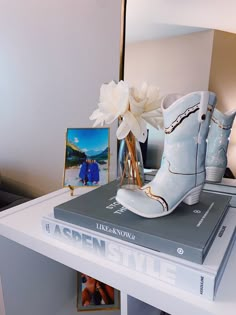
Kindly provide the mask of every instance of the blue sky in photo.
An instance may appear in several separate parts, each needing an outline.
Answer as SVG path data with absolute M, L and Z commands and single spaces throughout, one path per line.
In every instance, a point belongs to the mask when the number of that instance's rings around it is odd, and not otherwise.
M 76 129 L 74 128 L 71 128 L 67 129 L 67 141 L 74 144 L 75 145 L 84 152 L 91 151 L 91 150 L 98 151 L 102 151 L 108 147 L 109 135 L 109 128 L 80 128 Z

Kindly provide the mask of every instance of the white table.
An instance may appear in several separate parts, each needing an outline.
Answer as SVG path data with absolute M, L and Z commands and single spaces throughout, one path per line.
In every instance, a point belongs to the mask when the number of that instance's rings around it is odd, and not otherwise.
M 111 285 L 121 291 L 121 314 L 145 314 L 160 314 L 156 308 L 164 310 L 173 315 L 205 315 L 209 314 L 220 315 L 224 314 L 231 315 L 236 315 L 236 245 L 234 247 L 214 302 L 206 300 L 157 281 L 135 271 L 131 271 L 122 266 L 117 265 L 101 257 L 96 257 L 80 249 L 76 249 L 55 239 L 50 238 L 41 231 L 41 218 L 53 211 L 53 207 L 72 198 L 68 189 L 64 188 L 57 191 L 0 213 L 0 267 L 3 297 L 5 306 L 5 313 L 0 315 L 52 315 L 77 314 L 75 307 L 75 271 L 80 271 Z M 79 188 L 74 191 L 76 196 L 89 192 L 93 188 Z M 113 311 L 105 314 L 120 314 Z M 1 289 L 0 291 L 0 304 L 1 302 Z

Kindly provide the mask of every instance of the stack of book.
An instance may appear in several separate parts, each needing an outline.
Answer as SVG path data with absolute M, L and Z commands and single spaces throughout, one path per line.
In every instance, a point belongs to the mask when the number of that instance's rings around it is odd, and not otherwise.
M 236 180 L 234 179 L 223 178 L 221 182 L 220 183 L 216 183 L 206 182 L 204 186 L 204 191 L 213 192 L 219 194 L 224 194 L 232 196 L 231 200 L 230 201 L 230 206 L 235 207 L 236 207 Z
M 155 219 L 146 219 L 136 215 L 126 209 L 115 200 L 116 193 L 119 186 L 119 181 L 113 181 L 86 194 L 54 207 L 54 213 L 50 216 L 42 218 L 42 225 L 44 232 L 50 236 L 103 257 L 108 260 L 125 267 L 142 273 L 146 275 L 197 295 L 213 300 L 215 295 L 235 240 L 236 209 L 228 205 L 232 196 L 216 194 L 211 192 L 202 192 L 199 204 L 189 206 L 181 203 L 171 215 Z

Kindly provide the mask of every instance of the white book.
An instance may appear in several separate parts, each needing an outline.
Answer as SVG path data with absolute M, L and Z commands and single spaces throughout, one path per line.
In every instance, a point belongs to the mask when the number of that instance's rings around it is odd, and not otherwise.
M 235 238 L 236 209 L 230 208 L 219 230 L 204 262 L 202 265 L 176 257 L 162 253 L 105 235 L 91 230 L 56 219 L 51 215 L 42 218 L 42 230 L 49 236 L 55 238 L 72 246 L 80 248 L 95 255 L 99 255 L 115 263 L 144 274 L 149 277 L 158 279 L 156 281 L 161 281 L 199 296 L 212 300 L 214 299 L 221 278 L 232 249 Z

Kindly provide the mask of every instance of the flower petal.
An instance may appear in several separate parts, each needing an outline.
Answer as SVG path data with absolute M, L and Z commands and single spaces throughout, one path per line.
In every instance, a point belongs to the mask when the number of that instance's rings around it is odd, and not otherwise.
M 93 127 L 95 127 L 100 125 L 103 126 L 104 124 L 104 120 L 100 120 L 98 119 L 94 122 Z
M 144 108 L 146 101 L 146 99 L 143 100 L 139 102 L 138 103 L 132 95 L 131 94 L 129 98 L 130 102 L 130 111 L 135 115 L 140 115 L 144 112 Z
M 163 118 L 159 117 L 143 117 L 144 120 L 152 126 L 157 129 L 163 129 L 164 125 L 164 123 Z
M 132 113 L 128 111 L 128 112 L 125 113 L 124 118 L 124 119 L 129 126 L 130 129 L 136 138 L 138 139 L 140 136 L 141 129 L 139 124 L 137 120 Z
M 138 136 L 137 140 L 143 143 L 146 141 L 147 137 L 147 129 L 145 120 L 141 117 L 140 117 L 137 119 L 141 130 L 140 133 L 139 138 Z
M 92 120 L 98 119 L 97 118 L 102 116 L 103 114 L 99 111 L 101 110 L 98 109 L 94 110 L 94 112 L 90 115 L 89 119 Z
M 149 102 L 146 102 L 144 111 L 146 112 L 155 110 L 156 109 L 161 108 L 161 98 L 156 100 L 152 101 L 154 102 L 147 101 Z
M 163 119 L 163 115 L 162 110 L 163 109 L 160 108 L 156 109 L 152 111 L 146 112 L 141 115 L 143 118 L 146 117 L 159 117 Z
M 126 137 L 130 131 L 130 127 L 129 126 L 124 119 L 121 124 L 119 126 L 116 132 L 116 135 L 119 140 L 120 140 Z
M 110 124 L 114 122 L 118 117 L 120 115 L 115 116 L 112 114 L 107 114 L 104 120 L 105 120 L 106 124 Z
M 114 90 L 114 95 L 117 99 L 116 106 L 117 104 L 117 109 L 121 115 L 125 113 L 128 109 L 129 103 L 129 87 L 127 83 L 123 81 L 119 81 L 116 88 Z
M 152 102 L 154 102 L 152 101 L 160 98 L 160 89 L 158 87 L 151 85 L 150 85 L 147 90 L 147 96 L 151 103 Z
M 148 86 L 147 82 L 143 82 L 141 86 L 140 93 L 139 91 L 139 96 L 141 99 L 146 98 L 147 98 L 148 94 L 147 96 L 148 90 Z
M 109 113 L 113 114 L 113 116 L 117 118 L 118 116 L 123 114 L 128 110 L 129 102 L 129 89 L 128 84 L 123 81 L 121 81 L 117 84 L 113 81 L 112 80 L 109 84 L 105 84 L 101 86 L 100 93 L 100 101 L 98 105 L 101 111 L 105 113 Z

